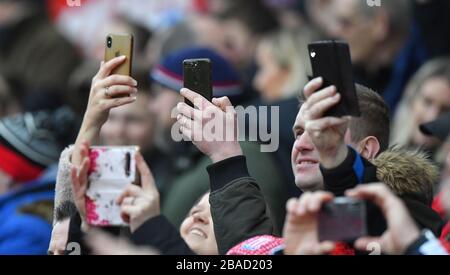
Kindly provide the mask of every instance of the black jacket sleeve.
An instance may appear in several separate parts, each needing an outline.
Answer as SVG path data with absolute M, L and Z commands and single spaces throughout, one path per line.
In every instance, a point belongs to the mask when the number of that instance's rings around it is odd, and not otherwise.
M 163 216 L 158 216 L 148 220 L 142 225 L 131 235 L 131 239 L 136 245 L 153 247 L 164 255 L 194 255 L 196 254 L 192 251 L 181 237 L 178 230 Z
M 255 180 L 250 176 L 247 168 L 245 156 L 238 156 L 213 164 L 207 168 L 210 178 L 211 191 L 210 198 L 211 212 L 214 224 L 215 235 L 220 255 L 224 255 L 233 247 L 243 241 L 259 235 L 276 235 L 264 197 Z
M 80 249 L 80 254 L 83 255 L 88 255 L 90 251 L 84 243 L 83 238 L 84 234 L 81 229 L 82 220 L 81 219 L 80 215 L 77 213 L 71 217 L 69 225 L 69 229 L 66 249 L 65 254 L 68 255 L 75 255 L 72 253 L 76 253 L 78 252 L 72 250 L 74 244 L 75 245 L 79 245 Z

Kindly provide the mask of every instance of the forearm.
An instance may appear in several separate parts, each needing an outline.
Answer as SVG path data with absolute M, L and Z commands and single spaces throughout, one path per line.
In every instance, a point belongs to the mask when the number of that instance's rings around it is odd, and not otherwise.
M 135 245 L 143 246 L 148 246 L 156 249 L 164 255 L 193 255 L 195 254 L 181 237 L 178 231 L 165 217 L 160 215 L 160 216 L 155 217 L 148 220 L 142 225 L 132 234 L 131 239 Z
M 87 142 L 89 145 L 93 145 L 98 144 L 99 137 L 101 128 L 103 126 L 96 125 L 91 123 L 87 120 L 85 115 L 85 117 L 79 131 L 76 141 L 74 145 L 74 151 L 77 152 L 80 148 L 80 147 L 83 142 Z M 81 160 L 79 158 L 79 154 L 74 154 L 71 158 L 71 162 L 76 165 L 77 165 L 81 164 Z

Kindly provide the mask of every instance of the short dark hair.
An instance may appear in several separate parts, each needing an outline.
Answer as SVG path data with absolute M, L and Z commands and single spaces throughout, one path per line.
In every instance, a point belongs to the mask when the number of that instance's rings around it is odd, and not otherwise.
M 219 20 L 237 20 L 241 22 L 253 33 L 257 35 L 264 35 L 268 33 L 272 32 L 279 28 L 279 23 L 275 14 L 270 8 L 265 5 L 264 1 L 258 0 L 246 0 L 242 1 L 240 0 L 238 1 L 232 1 L 226 9 L 216 15 Z
M 361 117 L 352 117 L 349 124 L 351 142 L 356 143 L 369 136 L 373 136 L 377 138 L 380 144 L 380 153 L 389 148 L 390 126 L 390 122 L 389 109 L 382 97 L 374 91 L 360 84 L 356 84 L 356 88 L 359 105 L 361 113 Z
M 59 222 L 74 215 L 76 212 L 77 214 L 77 209 L 74 203 L 70 201 L 63 201 L 55 210 L 55 219 L 54 223 Z

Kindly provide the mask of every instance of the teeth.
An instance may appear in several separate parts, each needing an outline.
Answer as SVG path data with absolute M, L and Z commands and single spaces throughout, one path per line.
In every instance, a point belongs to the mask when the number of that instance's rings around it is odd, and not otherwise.
M 309 161 L 304 161 L 300 162 L 300 164 L 315 164 L 315 162 Z
M 201 230 L 194 228 L 195 229 L 191 229 L 190 232 L 191 234 L 199 236 L 203 238 L 206 238 L 206 236 Z

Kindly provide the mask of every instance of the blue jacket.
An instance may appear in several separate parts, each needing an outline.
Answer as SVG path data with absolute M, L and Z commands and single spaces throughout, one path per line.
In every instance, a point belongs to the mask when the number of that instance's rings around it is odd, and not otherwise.
M 18 189 L 13 190 L 0 196 L 0 255 L 15 255 L 19 254 L 32 255 L 39 255 L 46 254 L 51 236 L 52 226 L 50 222 L 43 217 L 21 211 L 22 207 L 29 206 L 39 202 L 46 202 L 53 203 L 54 199 L 54 194 L 56 174 L 56 169 L 52 166 L 44 175 L 34 182 L 29 183 Z

